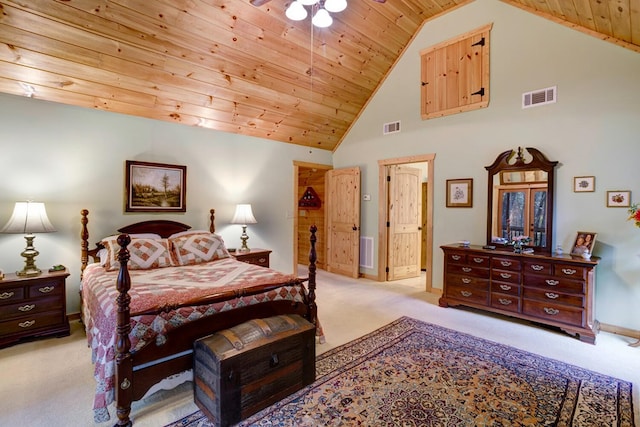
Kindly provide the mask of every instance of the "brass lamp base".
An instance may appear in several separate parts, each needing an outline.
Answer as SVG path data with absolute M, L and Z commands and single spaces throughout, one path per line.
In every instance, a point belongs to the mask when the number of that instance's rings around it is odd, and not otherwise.
M 250 252 L 250 249 L 247 244 L 247 239 L 248 241 L 249 237 L 246 232 L 247 225 L 242 225 L 242 233 L 241 238 L 242 244 L 240 248 L 237 250 L 240 252 Z
M 35 266 L 35 257 L 40 253 L 33 247 L 33 241 L 35 237 L 32 233 L 28 235 L 24 235 L 27 242 L 27 246 L 21 254 L 25 259 L 25 265 L 22 271 L 16 271 L 16 275 L 22 277 L 28 277 L 40 275 L 43 272 Z

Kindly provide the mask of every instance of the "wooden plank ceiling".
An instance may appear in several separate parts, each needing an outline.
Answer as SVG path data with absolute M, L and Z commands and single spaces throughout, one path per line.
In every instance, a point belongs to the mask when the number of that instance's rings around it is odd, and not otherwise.
M 333 15 L 335 23 L 328 29 L 312 29 L 309 20 L 294 22 L 287 20 L 283 12 L 291 0 L 273 0 L 259 7 L 250 6 L 249 0 L 36 0 L 0 1 L 0 92 L 28 96 L 44 100 L 202 127 L 327 150 L 334 150 L 403 51 L 424 23 L 473 0 L 389 0 L 384 3 L 368 0 L 350 0 L 346 10 Z M 507 3 L 640 53 L 640 0 L 502 0 Z

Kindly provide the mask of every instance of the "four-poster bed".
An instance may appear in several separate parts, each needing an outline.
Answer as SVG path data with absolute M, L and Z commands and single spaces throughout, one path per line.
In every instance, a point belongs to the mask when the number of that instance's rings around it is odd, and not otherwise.
M 281 314 L 299 314 L 315 325 L 317 336 L 322 334 L 317 319 L 317 308 L 315 302 L 316 277 L 315 226 L 310 228 L 309 278 L 301 278 L 239 261 L 229 255 L 220 237 L 215 233 L 214 210 L 210 209 L 210 230 L 191 230 L 190 226 L 175 221 L 155 220 L 141 222 L 118 229 L 119 235 L 103 239 L 94 249 L 89 249 L 88 209 L 81 210 L 81 284 L 82 312 L 98 383 L 94 405 L 94 418 L 98 421 L 109 420 L 108 405 L 115 400 L 118 420 L 116 426 L 131 426 L 131 403 L 142 398 L 153 385 L 168 377 L 192 369 L 192 343 L 197 339 L 252 319 L 268 317 Z

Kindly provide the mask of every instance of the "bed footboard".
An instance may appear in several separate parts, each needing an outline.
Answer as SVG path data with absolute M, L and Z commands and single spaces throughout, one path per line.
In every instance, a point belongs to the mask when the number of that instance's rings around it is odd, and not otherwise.
M 116 286 L 118 291 L 117 304 L 115 396 L 117 420 L 116 426 L 131 426 L 130 414 L 132 401 L 139 399 L 152 384 L 169 375 L 191 367 L 192 354 L 187 354 L 167 361 L 166 369 L 155 366 L 150 370 L 146 369 L 134 372 L 133 356 L 130 351 L 131 344 L 129 336 L 131 330 L 130 321 L 131 316 L 129 291 L 131 287 L 131 281 L 127 265 L 130 257 L 127 247 L 132 239 L 126 234 L 118 236 L 118 243 L 121 247 L 118 254 L 118 260 L 120 264 Z M 304 305 L 299 303 L 286 305 L 281 301 L 277 301 L 271 306 L 266 304 L 262 307 L 250 306 L 238 311 L 233 310 L 212 316 L 217 318 L 216 329 L 225 329 L 255 317 L 264 317 L 275 314 L 300 313 L 318 328 L 316 298 L 316 265 L 317 255 L 315 247 L 317 226 L 310 226 L 310 248 L 307 284 L 307 290 L 303 298 Z M 181 339 L 191 341 L 186 345 L 190 348 L 194 339 L 216 332 L 215 328 L 210 327 L 212 320 L 208 320 L 203 328 L 186 328 L 187 333 Z M 179 353 L 185 348 L 173 348 Z M 255 293 L 264 291 L 264 289 L 255 289 Z M 302 283 L 305 279 L 298 279 L 297 283 Z M 141 375 L 139 379 L 135 378 L 136 374 Z M 136 360 L 136 364 L 143 362 Z

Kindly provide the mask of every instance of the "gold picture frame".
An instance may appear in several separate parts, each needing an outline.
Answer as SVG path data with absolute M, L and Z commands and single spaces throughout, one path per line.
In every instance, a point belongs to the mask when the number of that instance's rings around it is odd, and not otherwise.
M 607 191 L 607 207 L 620 207 L 627 208 L 631 206 L 631 191 L 627 190 L 616 190 L 612 191 Z
M 452 179 L 446 180 L 446 207 L 472 207 L 473 199 L 473 178 L 466 178 L 464 179 Z
M 125 181 L 126 189 L 125 212 L 186 212 L 186 166 L 134 161 L 126 160 Z
M 573 190 L 575 192 L 595 192 L 595 176 L 578 176 L 574 177 Z

